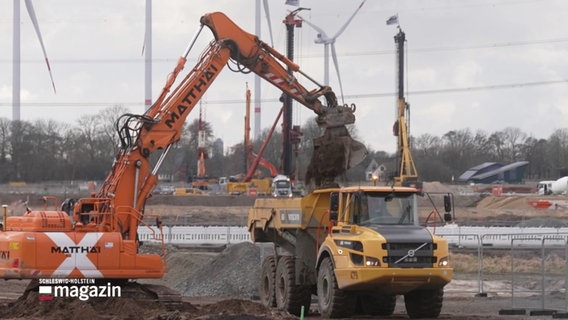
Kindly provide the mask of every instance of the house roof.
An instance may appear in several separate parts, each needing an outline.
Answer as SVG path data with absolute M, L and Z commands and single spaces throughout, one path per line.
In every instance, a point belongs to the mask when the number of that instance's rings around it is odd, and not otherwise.
M 495 162 L 486 162 L 479 165 L 472 167 L 466 171 L 461 175 L 457 179 L 461 181 L 466 181 L 471 179 L 473 177 L 481 170 L 486 168 L 498 164 Z
M 366 168 L 365 172 L 371 172 L 377 169 L 378 168 L 378 164 L 375 159 L 372 159 Z
M 478 179 L 484 179 L 491 176 L 496 175 L 500 173 L 516 169 L 520 167 L 528 165 L 529 161 L 518 161 L 501 167 L 484 173 L 477 175 L 475 175 L 471 178 Z

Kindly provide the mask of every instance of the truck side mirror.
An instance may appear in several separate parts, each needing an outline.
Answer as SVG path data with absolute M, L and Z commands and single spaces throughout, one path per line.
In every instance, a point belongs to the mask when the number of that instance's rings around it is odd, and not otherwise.
M 330 193 L 330 220 L 337 221 L 338 217 L 339 201 L 339 193 L 335 192 L 331 192 L 333 193 Z
M 448 193 L 448 195 L 444 195 L 444 210 L 445 208 L 444 221 L 446 222 L 450 222 L 452 221 L 452 217 L 451 213 L 452 209 L 452 204 L 451 197 Z
M 452 204 L 450 195 L 444 195 L 444 206 L 445 212 L 451 212 L 452 210 Z

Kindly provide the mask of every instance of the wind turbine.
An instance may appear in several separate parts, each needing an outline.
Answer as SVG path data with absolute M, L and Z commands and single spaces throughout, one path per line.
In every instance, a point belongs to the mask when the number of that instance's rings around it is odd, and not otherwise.
M 21 60 L 20 43 L 20 0 L 13 0 L 13 7 L 14 22 L 13 27 L 13 84 L 12 97 L 13 101 L 12 120 L 15 121 L 20 121 L 20 85 L 21 81 L 20 76 L 20 64 Z M 25 0 L 26 8 L 31 20 L 42 49 L 47 67 L 51 80 L 54 93 L 56 93 L 56 90 L 49 62 L 35 13 L 31 0 Z
M 303 21 L 314 29 L 319 32 L 314 42 L 318 44 L 324 44 L 324 85 L 329 85 L 329 49 L 331 46 L 331 52 L 339 83 L 341 96 L 343 100 L 343 93 L 342 84 L 339 71 L 335 47 L 335 43 L 337 38 L 342 34 L 366 1 L 367 0 L 361 1 L 361 3 L 352 15 L 346 22 L 337 32 L 333 37 L 329 37 L 324 30 L 307 20 L 302 17 L 300 17 Z
M 254 139 L 260 138 L 261 128 L 261 106 L 260 102 L 261 98 L 261 79 L 258 75 L 254 75 L 254 80 L 254 136 L 253 134 Z M 270 17 L 268 0 L 263 0 L 261 5 L 261 0 L 255 0 L 255 35 L 261 38 L 261 7 L 263 8 L 268 25 L 269 35 L 270 33 L 271 46 L 274 46 L 273 39 L 272 29 Z
M 146 0 L 145 13 L 145 33 L 143 46 L 142 50 L 142 54 L 145 58 L 145 98 L 144 100 L 145 110 L 148 110 L 152 105 L 152 39 L 152 0 Z

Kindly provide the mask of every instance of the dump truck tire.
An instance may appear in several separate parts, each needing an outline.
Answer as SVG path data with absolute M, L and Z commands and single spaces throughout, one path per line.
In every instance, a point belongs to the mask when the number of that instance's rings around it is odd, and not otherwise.
M 275 256 L 269 256 L 264 259 L 262 266 L 262 269 L 260 286 L 259 290 L 260 294 L 260 299 L 262 304 L 269 308 L 276 307 L 275 290 L 275 283 L 276 267 Z
M 299 285 L 295 283 L 295 262 L 294 257 L 288 256 L 284 256 L 279 259 L 276 269 L 275 282 L 275 295 L 276 305 L 278 309 L 286 311 L 297 316 L 300 316 L 302 311 L 302 306 L 304 306 L 305 313 L 308 313 L 311 302 L 311 294 L 307 286 Z
M 355 310 L 356 304 L 356 300 L 354 296 L 338 288 L 336 277 L 335 277 L 333 264 L 329 257 L 325 257 L 322 261 L 318 270 L 317 285 L 318 304 L 321 316 L 325 318 L 334 318 L 349 317 Z
M 412 291 L 404 295 L 404 299 L 407 313 L 410 318 L 437 318 L 441 312 L 443 301 L 443 288 L 438 289 L 428 290 L 420 290 Z
M 387 316 L 392 315 L 395 309 L 396 305 L 396 295 L 387 295 L 383 294 L 369 293 L 371 294 L 360 295 L 359 297 L 363 314 L 369 315 L 380 316 Z

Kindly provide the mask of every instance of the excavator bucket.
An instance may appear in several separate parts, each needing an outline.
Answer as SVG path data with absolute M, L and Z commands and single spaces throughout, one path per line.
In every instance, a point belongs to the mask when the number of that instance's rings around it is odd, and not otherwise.
M 306 173 L 306 185 L 315 185 L 315 188 L 335 187 L 334 179 L 359 163 L 365 158 L 368 152 L 364 144 L 353 139 L 345 126 L 334 127 L 326 128 L 323 135 L 313 140 L 314 149 L 312 157 Z

